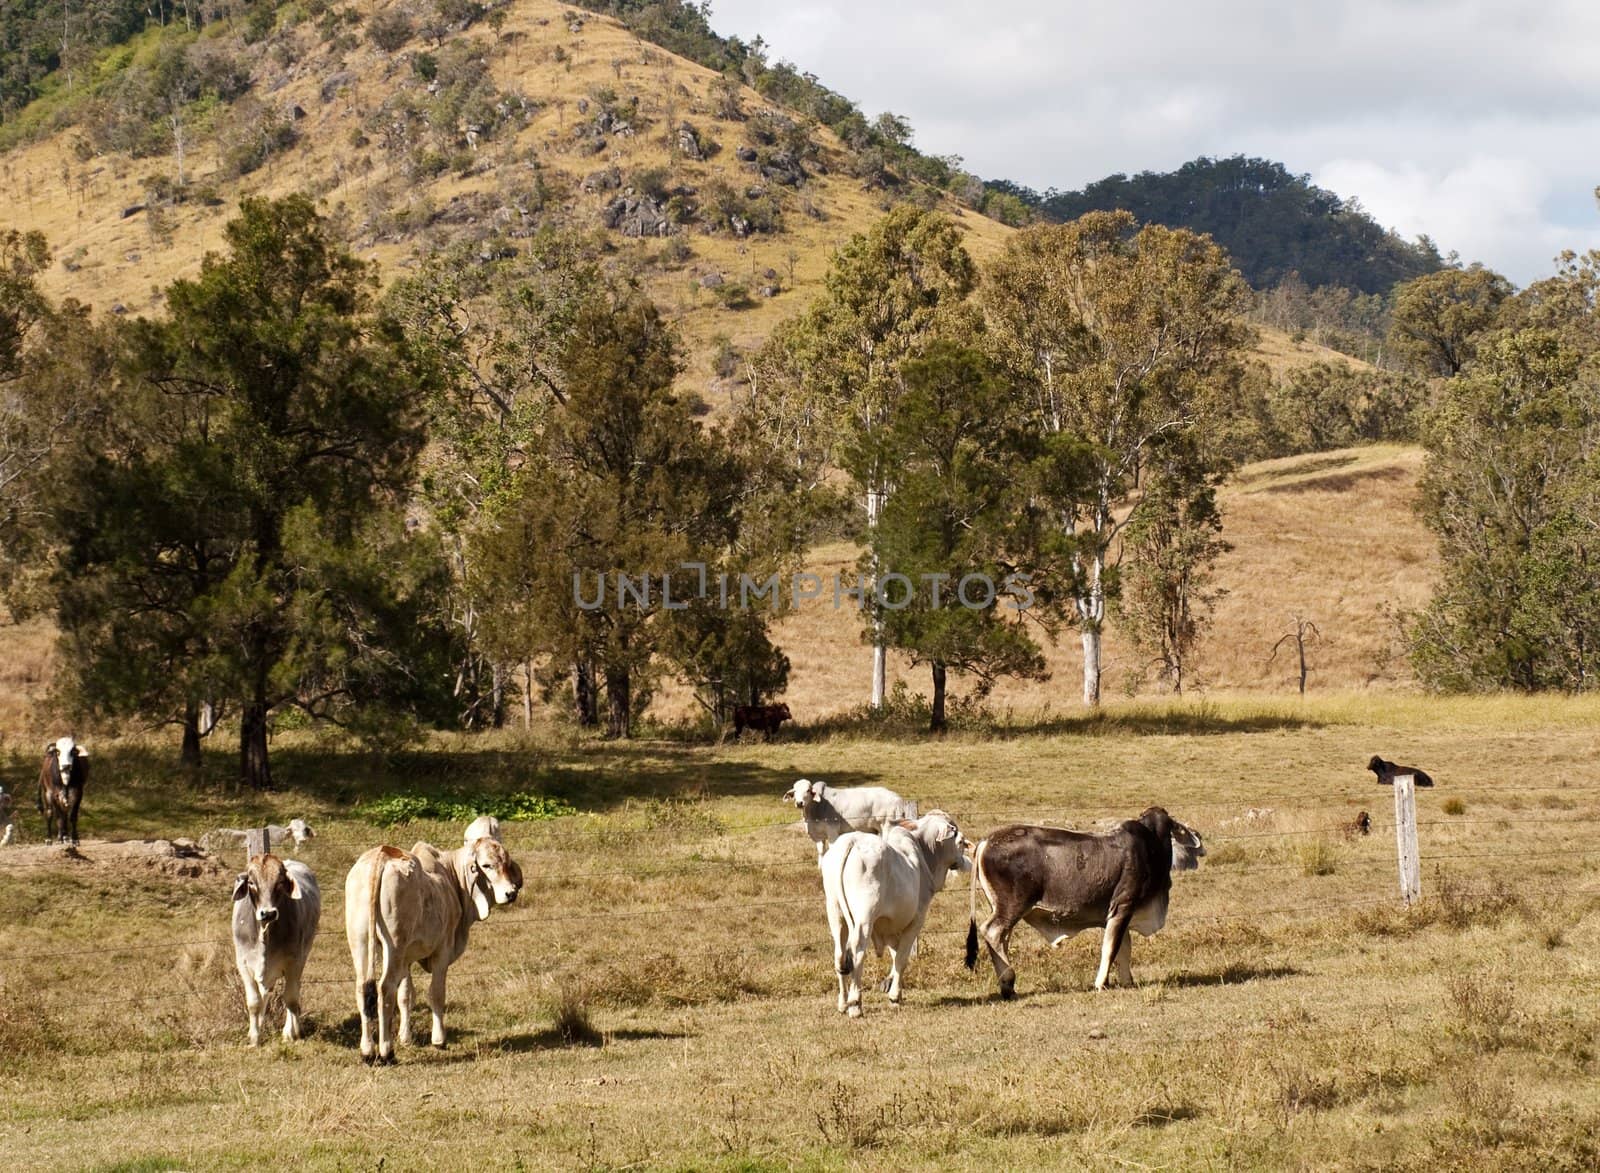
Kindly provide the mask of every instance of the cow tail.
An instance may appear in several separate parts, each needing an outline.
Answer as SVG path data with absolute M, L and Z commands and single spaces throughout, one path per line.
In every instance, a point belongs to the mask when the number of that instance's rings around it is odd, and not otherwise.
M 987 844 L 987 839 L 980 841 L 974 853 L 969 901 L 969 927 L 966 941 L 965 964 L 970 971 L 975 968 L 978 956 L 978 934 L 976 918 L 976 900 L 983 853 Z
M 361 994 L 363 1013 L 366 1018 L 376 1020 L 378 1016 L 377 978 L 383 968 L 377 961 L 382 945 L 378 928 L 380 912 L 379 903 L 382 875 L 387 862 L 384 852 L 379 851 L 369 884 L 367 940 L 367 971 L 361 975 Z
M 838 900 L 841 914 L 836 943 L 839 950 L 840 960 L 837 970 L 841 976 L 849 976 L 853 967 L 851 940 L 856 934 L 857 927 L 850 910 L 844 884 L 844 869 L 854 844 L 847 844 L 838 867 L 839 885 Z

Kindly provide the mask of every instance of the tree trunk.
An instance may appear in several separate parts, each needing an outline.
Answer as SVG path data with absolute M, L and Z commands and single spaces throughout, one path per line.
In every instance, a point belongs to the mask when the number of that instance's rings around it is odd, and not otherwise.
M 1101 673 L 1101 647 L 1102 635 L 1098 624 L 1085 627 L 1082 633 L 1082 643 L 1084 660 L 1083 681 L 1083 704 L 1094 707 L 1100 704 Z
M 586 660 L 580 660 L 574 666 L 574 683 L 577 721 L 580 727 L 590 728 L 598 725 L 598 715 L 596 689 L 592 663 Z
M 875 710 L 882 708 L 886 697 L 886 648 L 882 615 L 874 600 L 866 604 L 872 607 L 873 651 L 871 695 L 871 707 Z M 867 517 L 869 530 L 875 530 L 883 505 L 885 494 L 879 489 L 869 489 L 867 495 Z M 874 589 L 879 568 L 875 552 L 871 556 L 871 577 Z M 873 535 L 869 534 L 869 542 L 875 541 Z
M 607 701 L 607 736 L 613 738 L 627 738 L 631 736 L 631 693 L 629 672 L 624 668 L 607 668 L 605 675 L 605 686 Z
M 533 709 L 532 697 L 534 685 L 534 673 L 532 661 L 527 661 L 524 665 L 524 676 L 522 693 L 523 723 L 524 730 L 531 729 Z
M 1083 656 L 1083 700 L 1085 705 L 1096 707 L 1100 704 L 1102 667 L 1102 639 L 1105 604 L 1104 585 L 1104 551 L 1097 550 L 1093 555 L 1086 597 L 1079 599 L 1080 620 L 1083 624 L 1082 636 Z
M 183 732 L 180 756 L 180 766 L 189 769 L 199 769 L 202 764 L 202 749 L 200 727 L 200 707 L 197 701 L 190 700 L 186 704 L 183 722 Z
M 270 790 L 272 783 L 268 753 L 267 729 L 268 707 L 264 700 L 257 699 L 246 703 L 243 707 L 241 719 L 241 779 L 243 783 L 257 790 Z
M 947 727 L 946 712 L 946 665 L 941 661 L 934 660 L 931 665 L 933 685 L 932 710 L 930 729 L 932 733 L 943 733 Z
M 492 675 L 491 696 L 492 700 L 491 717 L 491 726 L 498 729 L 504 727 L 506 714 L 505 705 L 504 672 L 503 668 L 498 662 L 492 666 Z

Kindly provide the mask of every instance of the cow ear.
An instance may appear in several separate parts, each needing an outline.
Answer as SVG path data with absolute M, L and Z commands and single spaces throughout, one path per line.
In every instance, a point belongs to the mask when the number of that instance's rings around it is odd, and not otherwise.
M 231 899 L 235 902 L 245 898 L 248 893 L 248 873 L 241 873 L 237 876 Z
M 290 897 L 296 900 L 300 899 L 302 895 L 302 889 L 295 878 L 292 872 L 285 869 L 284 875 L 287 883 Z
M 813 801 L 821 802 L 823 794 L 824 782 L 819 780 L 811 782 L 810 793 Z

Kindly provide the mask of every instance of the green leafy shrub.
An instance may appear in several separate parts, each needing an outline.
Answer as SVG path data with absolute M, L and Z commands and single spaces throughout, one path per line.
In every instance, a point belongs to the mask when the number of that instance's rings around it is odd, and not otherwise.
M 482 815 L 489 815 L 503 821 L 540 821 L 577 814 L 577 809 L 563 800 L 525 791 L 508 794 L 471 794 L 457 789 L 430 793 L 401 793 L 387 795 L 360 803 L 356 812 L 359 817 L 386 827 L 425 820 L 468 822 Z

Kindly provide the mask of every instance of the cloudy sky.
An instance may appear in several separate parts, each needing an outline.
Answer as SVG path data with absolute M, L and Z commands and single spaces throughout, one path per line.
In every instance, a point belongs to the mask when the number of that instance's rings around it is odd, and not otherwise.
M 1117 171 L 1167 170 L 1197 156 L 1243 153 L 1275 159 L 1345 197 L 1355 196 L 1379 221 L 1409 237 L 1428 232 L 1441 248 L 1493 266 L 1522 284 L 1548 273 L 1559 249 L 1600 247 L 1600 216 L 1593 193 L 1600 179 L 1600 3 L 1595 0 L 1267 0 L 1038 0 L 1030 4 L 975 3 L 967 0 L 713 0 L 712 23 L 721 33 L 766 39 L 771 60 L 788 59 L 874 114 L 890 109 L 911 119 L 920 149 L 959 156 L 979 175 L 1068 190 Z

